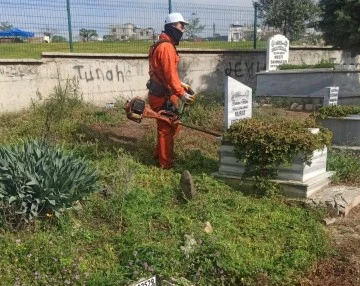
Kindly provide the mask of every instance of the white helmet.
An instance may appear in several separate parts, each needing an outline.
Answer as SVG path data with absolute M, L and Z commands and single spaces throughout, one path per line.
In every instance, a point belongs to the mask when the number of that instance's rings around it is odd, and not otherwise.
M 180 22 L 186 24 L 188 24 L 188 22 L 186 22 L 181 14 L 182 13 L 171 13 L 166 17 L 165 21 L 165 25 L 167 24 Z

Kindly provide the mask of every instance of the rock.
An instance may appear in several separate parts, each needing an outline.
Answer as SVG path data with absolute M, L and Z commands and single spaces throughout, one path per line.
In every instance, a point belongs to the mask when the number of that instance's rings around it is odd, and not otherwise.
M 332 217 L 334 218 L 325 218 L 323 221 L 326 226 L 334 223 L 335 221 L 336 223 L 336 218 Z
M 212 233 L 213 232 L 213 228 L 208 220 L 205 224 L 204 232 L 205 231 L 207 233 Z
M 297 103 L 293 103 L 290 108 L 290 110 L 296 110 L 296 108 L 297 108 L 299 104 Z
M 312 104 L 305 104 L 305 110 L 308 111 L 313 111 L 314 109 L 314 105 Z
M 303 105 L 299 105 L 296 107 L 296 111 L 302 111 L 304 107 Z
M 196 189 L 191 176 L 190 172 L 188 170 L 184 170 L 182 174 L 180 179 L 180 183 L 181 191 L 183 199 L 187 200 L 188 201 L 194 199 L 194 198 L 196 194 Z

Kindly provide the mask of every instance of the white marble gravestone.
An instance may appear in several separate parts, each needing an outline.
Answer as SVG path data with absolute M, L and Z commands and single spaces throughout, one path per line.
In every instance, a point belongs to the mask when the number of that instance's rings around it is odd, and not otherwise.
M 324 102 L 324 106 L 335 105 L 339 104 L 338 103 L 338 101 L 339 87 L 326 87 L 325 90 Z
M 225 131 L 234 123 L 240 120 L 252 117 L 252 89 L 238 81 L 228 76 L 226 77 L 225 84 Z
M 284 36 L 280 34 L 277 34 L 270 38 L 269 39 L 267 43 L 267 52 L 266 71 L 271 71 L 276 70 L 279 65 L 286 64 L 288 63 L 289 53 L 289 40 Z

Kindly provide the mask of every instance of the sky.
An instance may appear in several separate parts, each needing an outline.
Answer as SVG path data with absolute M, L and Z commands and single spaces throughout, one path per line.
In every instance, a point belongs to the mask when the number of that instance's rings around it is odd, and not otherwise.
M 217 5 L 225 5 L 244 6 L 252 6 L 252 4 L 253 0 L 191 0 L 193 1 L 187 0 L 180 1 L 178 0 L 171 0 L 171 1 L 173 4 L 181 2 L 186 3 L 204 4 Z M 154 0 L 142 0 L 145 2 L 154 2 Z M 167 2 L 165 1 L 170 2 L 167 0 L 163 0 L 163 1 Z

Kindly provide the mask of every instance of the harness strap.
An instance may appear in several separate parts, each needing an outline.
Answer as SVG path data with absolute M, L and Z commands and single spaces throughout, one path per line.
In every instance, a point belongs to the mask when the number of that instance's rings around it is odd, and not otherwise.
M 159 84 L 163 86 L 164 89 L 167 89 L 167 86 L 156 73 L 151 64 L 151 60 L 155 50 L 160 44 L 167 42 L 172 44 L 175 49 L 176 53 L 177 53 L 176 47 L 175 46 L 172 41 L 171 41 L 167 39 L 161 39 L 155 43 L 151 46 L 150 45 L 148 57 L 149 59 L 149 72 L 150 78 L 151 80 L 153 76 Z

